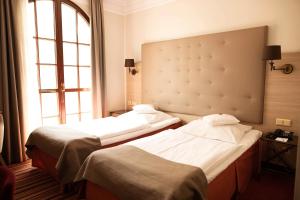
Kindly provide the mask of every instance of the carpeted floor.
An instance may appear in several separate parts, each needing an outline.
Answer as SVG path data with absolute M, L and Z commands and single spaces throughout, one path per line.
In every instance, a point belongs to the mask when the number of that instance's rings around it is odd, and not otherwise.
M 253 179 L 248 186 L 246 191 L 240 196 L 240 200 L 293 200 L 294 186 L 294 176 L 283 173 L 274 172 L 274 171 L 263 170 L 261 174 L 260 179 Z
M 67 194 L 62 194 L 60 191 L 60 186 L 58 182 L 51 177 L 44 173 L 40 170 L 31 166 L 31 159 L 23 163 L 10 166 L 8 167 L 16 174 L 16 191 L 15 196 L 16 200 L 67 200 L 76 199 L 77 195 L 73 193 Z
M 31 166 L 31 161 L 29 160 L 25 162 L 20 164 L 10 166 L 9 168 L 15 173 L 16 177 L 16 200 L 52 200 L 65 199 L 67 200 L 76 199 L 77 195 L 73 193 L 67 194 L 62 194 L 60 191 L 60 187 L 58 182 L 51 177 L 44 173 L 40 170 Z M 294 178 L 284 174 L 280 174 L 268 171 L 263 171 L 260 180 L 253 180 L 248 187 L 245 193 L 240 196 L 239 200 L 292 200 L 293 198 Z

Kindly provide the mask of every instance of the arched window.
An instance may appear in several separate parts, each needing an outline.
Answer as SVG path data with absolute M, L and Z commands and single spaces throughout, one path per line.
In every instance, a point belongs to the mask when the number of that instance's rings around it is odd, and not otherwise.
M 90 32 L 89 19 L 87 15 L 82 9 L 72 2 L 68 0 L 31 0 L 30 7 L 31 19 L 33 24 L 33 41 L 36 48 L 35 58 L 38 71 L 39 91 L 41 106 L 43 124 L 49 124 L 68 123 L 92 118 L 91 117 L 91 79 L 90 46 Z

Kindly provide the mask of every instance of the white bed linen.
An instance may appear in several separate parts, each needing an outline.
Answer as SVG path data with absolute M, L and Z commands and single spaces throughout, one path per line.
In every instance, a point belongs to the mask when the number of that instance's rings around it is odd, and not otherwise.
M 133 138 L 149 133 L 163 128 L 169 126 L 178 122 L 180 122 L 180 119 L 176 117 L 172 118 L 170 118 L 162 121 L 151 124 L 143 129 L 126 133 L 126 134 L 117 135 L 112 137 L 108 137 L 101 139 L 101 144 L 103 145 L 107 145 L 122 141 L 132 138 Z
M 210 182 L 228 166 L 257 141 L 261 134 L 261 132 L 254 130 L 249 131 L 238 144 L 236 144 L 209 139 L 184 133 L 183 133 L 180 128 L 176 130 L 168 130 L 150 137 L 145 138 L 127 143 L 128 145 L 132 145 L 153 154 L 168 160 L 199 167 L 203 170 L 207 178 L 208 182 Z
M 100 138 L 102 140 L 108 138 L 113 137 L 135 131 L 142 130 L 146 128 L 150 127 L 150 124 L 138 119 L 137 117 L 134 121 L 132 118 L 130 118 L 105 117 L 107 118 L 104 118 L 96 119 L 92 120 L 78 123 L 63 125 L 64 126 L 81 131 L 90 135 L 96 136 Z

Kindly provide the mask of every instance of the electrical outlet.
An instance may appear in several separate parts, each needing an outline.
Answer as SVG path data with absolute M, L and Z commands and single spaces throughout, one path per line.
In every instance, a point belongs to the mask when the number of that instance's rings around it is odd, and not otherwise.
M 276 125 L 281 126 L 291 126 L 292 121 L 289 119 L 276 118 L 276 123 L 275 121 Z
M 276 125 L 282 126 L 284 124 L 283 119 L 279 118 L 276 118 L 276 123 L 275 121 Z
M 291 120 L 289 119 L 284 119 L 284 126 L 291 126 Z

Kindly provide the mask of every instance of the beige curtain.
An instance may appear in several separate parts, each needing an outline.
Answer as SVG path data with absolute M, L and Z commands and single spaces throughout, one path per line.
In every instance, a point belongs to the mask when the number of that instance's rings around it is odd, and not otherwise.
M 23 23 L 26 18 L 26 10 L 27 0 L 0 0 L 0 21 L 1 25 L 0 34 L 0 47 L 1 45 L 0 54 L 0 87 L 2 87 L 3 99 L 3 112 L 5 129 L 4 138 L 3 154 L 8 164 L 22 161 L 25 159 L 24 142 L 25 125 L 24 108 L 24 84 L 26 81 L 24 77 L 25 57 L 24 45 L 22 44 L 25 42 L 23 33 L 24 27 Z
M 103 6 L 102 0 L 90 0 L 90 4 L 91 16 L 90 15 L 91 23 L 91 40 L 92 72 L 92 76 L 93 108 L 93 114 L 95 118 L 103 117 L 108 116 L 107 102 L 106 81 L 105 59 L 104 42 Z

